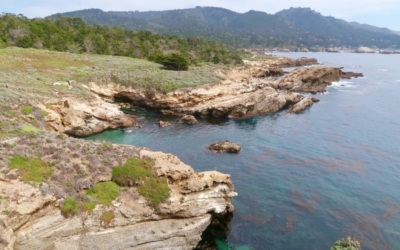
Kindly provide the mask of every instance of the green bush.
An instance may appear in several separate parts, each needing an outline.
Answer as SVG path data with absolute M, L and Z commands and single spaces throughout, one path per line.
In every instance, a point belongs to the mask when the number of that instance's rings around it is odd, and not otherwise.
M 82 211 L 92 213 L 94 209 L 97 204 L 96 202 L 92 201 L 91 202 L 83 203 L 82 202 L 79 206 Z
M 28 115 L 32 113 L 33 111 L 33 109 L 31 107 L 27 106 L 23 106 L 21 109 L 24 114 Z
M 359 250 L 361 249 L 361 245 L 359 241 L 356 239 L 352 238 L 348 236 L 348 237 L 345 238 L 335 242 L 335 244 L 332 248 L 331 246 L 331 250 Z
M 111 205 L 111 201 L 117 198 L 119 194 L 120 189 L 118 185 L 113 182 L 101 182 L 103 183 L 98 183 L 94 185 L 94 187 L 87 190 L 87 194 L 97 199 L 98 203 L 108 206 Z
M 155 210 L 159 210 L 159 204 L 165 201 L 165 199 L 169 197 L 169 192 L 170 190 L 168 185 L 166 179 L 155 176 L 154 175 L 151 170 L 151 166 L 152 162 L 148 159 L 130 158 L 126 162 L 123 166 L 115 167 L 112 171 L 112 180 L 116 183 L 121 186 L 127 186 L 140 185 L 137 189 L 140 194 L 145 197 L 151 207 L 155 209 Z
M 144 183 L 140 186 L 138 187 L 138 191 L 141 195 L 145 197 L 151 207 L 152 207 L 156 210 L 159 210 L 159 204 L 166 201 L 165 200 L 169 197 L 169 192 L 170 190 L 167 183 L 166 179 L 162 178 L 153 177 L 151 178 L 147 178 Z
M 105 227 L 107 227 L 115 217 L 114 213 L 111 211 L 104 211 L 101 216 L 100 219 L 100 221 L 105 223 Z
M 76 214 L 78 211 L 78 204 L 75 198 L 73 197 L 67 197 L 65 200 L 63 207 L 61 209 L 61 214 L 65 217 L 67 218 L 72 216 Z
M 189 69 L 190 61 L 184 56 L 180 54 L 176 53 L 166 54 L 166 55 L 161 52 L 158 52 L 149 57 L 149 60 L 163 65 L 165 67 L 169 69 L 176 70 L 187 70 Z
M 147 177 L 151 177 L 152 175 L 151 168 L 151 164 L 150 160 L 146 159 L 132 158 L 128 158 L 126 163 L 122 166 L 117 167 L 113 168 L 112 173 L 112 180 L 116 183 L 121 186 L 132 186 L 139 181 L 143 180 Z
M 19 169 L 22 180 L 27 181 L 42 182 L 50 178 L 53 174 L 53 170 L 50 165 L 39 158 L 29 158 L 21 156 L 14 156 L 9 163 L 9 167 L 12 169 Z

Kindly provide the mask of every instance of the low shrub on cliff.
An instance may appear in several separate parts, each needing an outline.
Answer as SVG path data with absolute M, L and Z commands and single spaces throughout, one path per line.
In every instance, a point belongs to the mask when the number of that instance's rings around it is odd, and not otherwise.
M 169 188 L 166 179 L 158 177 L 153 174 L 151 170 L 151 166 L 152 162 L 148 159 L 130 158 L 126 162 L 123 166 L 115 167 L 112 171 L 112 180 L 121 186 L 138 186 L 137 190 L 141 195 L 145 197 L 148 202 L 150 206 L 157 210 L 159 209 L 159 204 L 165 201 L 169 196 Z
M 42 182 L 46 180 L 53 175 L 53 170 L 50 165 L 39 158 L 30 158 L 16 155 L 16 156 L 12 157 L 9 163 L 9 167 L 12 169 L 19 169 L 22 180 L 27 181 Z
M 100 221 L 104 223 L 104 227 L 107 227 L 115 217 L 114 213 L 111 211 L 104 211 L 101 216 L 100 219 Z
M 356 239 L 352 238 L 348 236 L 348 237 L 345 238 L 335 242 L 335 244 L 332 248 L 331 246 L 331 250 L 359 250 L 361 249 L 361 245 L 359 241 Z
M 112 173 L 112 180 L 116 183 L 121 186 L 131 186 L 138 185 L 140 181 L 145 179 L 147 177 L 151 177 L 152 175 L 151 168 L 151 164 L 150 160 L 146 159 L 132 158 L 128 158 L 127 162 L 122 166 L 117 167 L 113 168 Z
M 76 214 L 78 211 L 78 203 L 74 197 L 67 197 L 65 200 L 64 204 L 61 209 L 61 214 L 65 217 L 67 218 L 72 216 Z
M 138 187 L 138 191 L 141 195 L 145 197 L 151 207 L 152 207 L 156 210 L 159 210 L 159 204 L 166 201 L 165 200 L 169 197 L 169 192 L 170 190 L 167 183 L 166 179 L 162 178 L 152 177 L 154 178 L 147 178 L 144 183 L 140 186 Z
M 107 206 L 111 205 L 111 201 L 117 198 L 119 194 L 120 189 L 118 185 L 113 182 L 101 182 L 103 183 L 98 183 L 93 186 L 93 188 L 88 189 L 87 194 L 97 199 L 98 203 Z

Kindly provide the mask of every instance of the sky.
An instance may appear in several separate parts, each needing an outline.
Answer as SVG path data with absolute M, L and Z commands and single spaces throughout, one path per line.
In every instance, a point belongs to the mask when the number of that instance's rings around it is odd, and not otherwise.
M 98 8 L 107 11 L 150 11 L 192 8 L 199 6 L 210 6 L 226 8 L 237 12 L 242 13 L 252 10 L 262 11 L 270 14 L 274 14 L 278 11 L 292 7 L 309 7 L 325 16 L 331 16 L 349 21 L 355 21 L 360 23 L 364 23 L 380 27 L 385 27 L 393 30 L 400 31 L 400 0 L 296 0 L 286 0 L 282 1 L 272 0 L 188 0 L 151 1 L 127 0 L 69 0 L 65 1 L 47 0 L 0 0 L 0 13 L 7 13 L 22 14 L 30 18 L 37 17 L 44 17 L 52 14 L 77 10 L 92 8 Z

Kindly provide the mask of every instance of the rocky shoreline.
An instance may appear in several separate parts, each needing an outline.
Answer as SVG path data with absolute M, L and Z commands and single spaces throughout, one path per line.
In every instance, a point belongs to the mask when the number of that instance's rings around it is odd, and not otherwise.
M 84 248 L 155 249 L 167 246 L 172 249 L 192 249 L 199 243 L 201 234 L 211 222 L 214 215 L 233 212 L 232 199 L 236 194 L 229 175 L 213 171 L 197 173 L 189 166 L 183 163 L 175 156 L 132 146 L 85 141 L 72 137 L 84 137 L 110 129 L 139 126 L 134 116 L 123 113 L 114 101 L 119 98 L 133 104 L 157 109 L 163 114 L 183 116 L 182 122 L 193 124 L 197 122 L 194 116 L 209 117 L 245 118 L 286 109 L 291 113 L 300 113 L 318 100 L 298 93 L 322 93 L 330 83 L 339 80 L 341 76 L 352 77 L 357 75 L 343 73 L 340 69 L 321 66 L 297 69 L 285 75 L 282 68 L 318 64 L 315 59 L 302 58 L 298 59 L 280 58 L 248 62 L 244 66 L 228 69 L 220 69 L 215 72 L 222 80 L 217 84 L 178 90 L 165 94 L 149 89 L 138 89 L 112 83 L 106 84 L 92 82 L 82 86 L 94 94 L 88 99 L 68 96 L 33 103 L 43 116 L 44 128 L 50 132 L 34 131 L 19 136 L 0 140 L 0 147 L 4 153 L 0 159 L 0 189 L 6 202 L 0 202 L 0 242 L 4 249 L 29 249 L 38 248 L 55 249 Z M 109 207 L 98 203 L 91 213 L 83 210 L 71 217 L 65 218 L 60 211 L 68 197 L 74 197 L 81 202 L 87 202 L 86 191 L 97 184 L 112 181 L 112 169 L 126 163 L 130 158 L 147 159 L 152 162 L 151 170 L 154 175 L 167 181 L 169 190 L 169 198 L 157 210 L 138 192 L 136 186 L 125 187 Z M 54 171 L 50 179 L 39 183 L 23 181 L 19 169 L 9 169 L 8 164 L 15 155 L 39 160 L 51 165 Z M 100 220 L 106 211 L 114 215 L 106 225 Z M 27 121 L 37 119 L 32 114 L 22 118 Z M 170 125 L 160 122 L 160 127 Z

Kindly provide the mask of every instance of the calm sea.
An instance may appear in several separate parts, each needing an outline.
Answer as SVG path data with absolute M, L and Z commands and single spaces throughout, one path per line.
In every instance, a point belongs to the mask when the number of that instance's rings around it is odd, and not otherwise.
M 233 203 L 236 209 L 226 228 L 210 228 L 204 236 L 220 249 L 329 249 L 335 241 L 348 235 L 359 238 L 363 249 L 400 249 L 400 59 L 400 55 L 333 53 L 281 53 L 287 57 L 315 57 L 322 65 L 344 67 L 344 71 L 362 72 L 366 77 L 341 81 L 332 85 L 326 93 L 316 95 L 321 101 L 299 115 L 288 114 L 284 111 L 243 120 L 201 120 L 197 126 L 178 124 L 176 118 L 162 118 L 155 112 L 139 108 L 135 108 L 135 113 L 142 117 L 143 128 L 109 131 L 89 138 L 139 146 L 174 154 L 197 171 L 214 170 L 231 174 L 235 189 L 240 195 L 234 198 Z M 241 154 L 213 154 L 207 149 L 207 145 L 222 140 L 230 140 L 242 146 Z M 173 121 L 173 126 L 159 129 L 157 122 L 160 119 Z

